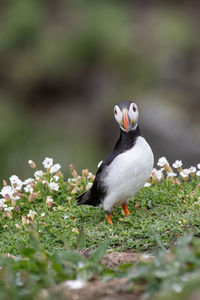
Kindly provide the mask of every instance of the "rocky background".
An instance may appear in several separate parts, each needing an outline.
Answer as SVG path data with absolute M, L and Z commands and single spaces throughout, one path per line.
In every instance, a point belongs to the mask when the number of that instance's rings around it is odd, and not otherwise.
M 156 161 L 160 156 L 167 156 L 170 162 L 177 159 L 182 159 L 187 167 L 200 162 L 200 43 L 199 34 L 200 22 L 199 13 L 200 5 L 199 1 L 102 1 L 76 0 L 60 1 L 50 0 L 46 1 L 34 0 L 1 0 L 0 7 L 0 157 L 0 179 L 16 174 L 22 178 L 29 175 L 29 169 L 26 163 L 31 158 L 40 164 L 46 156 L 52 157 L 66 168 L 69 163 L 73 162 L 78 170 L 88 167 L 95 173 L 97 163 L 114 147 L 119 130 L 113 116 L 113 106 L 123 100 L 132 99 L 138 104 L 140 111 L 140 127 L 153 149 Z

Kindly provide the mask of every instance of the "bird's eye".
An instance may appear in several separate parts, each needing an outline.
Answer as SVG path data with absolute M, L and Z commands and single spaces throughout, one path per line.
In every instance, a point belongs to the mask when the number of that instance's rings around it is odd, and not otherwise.
M 116 108 L 114 112 L 115 114 L 116 115 L 117 115 L 117 111 Z
M 133 104 L 133 111 L 136 112 L 136 110 L 137 110 L 135 106 Z

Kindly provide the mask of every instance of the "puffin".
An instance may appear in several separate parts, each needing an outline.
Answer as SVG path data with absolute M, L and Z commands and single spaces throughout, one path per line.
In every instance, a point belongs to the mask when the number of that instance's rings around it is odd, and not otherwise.
M 114 113 L 115 119 L 119 126 L 120 130 L 120 135 L 116 143 L 112 152 L 100 163 L 99 163 L 95 178 L 92 186 L 82 194 L 76 198 L 77 202 L 77 205 L 83 205 L 102 206 L 105 212 L 105 216 L 108 223 L 112 225 L 111 212 L 114 206 L 122 205 L 122 211 L 124 216 L 129 216 L 130 214 L 128 207 L 128 201 L 144 186 L 151 174 L 154 162 L 154 156 L 150 146 L 142 135 L 138 124 L 139 114 L 137 105 L 131 101 L 124 101 L 114 106 Z

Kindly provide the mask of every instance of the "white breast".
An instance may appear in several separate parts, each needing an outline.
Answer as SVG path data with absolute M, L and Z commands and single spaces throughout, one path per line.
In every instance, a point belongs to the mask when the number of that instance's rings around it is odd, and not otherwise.
M 127 201 L 138 191 L 142 188 L 150 176 L 153 167 L 154 159 L 152 151 L 149 145 L 143 137 L 138 137 L 136 143 L 132 148 L 117 156 L 107 168 L 104 183 L 107 189 L 107 194 L 104 200 L 103 205 L 104 210 L 111 211 L 112 207 L 123 202 Z

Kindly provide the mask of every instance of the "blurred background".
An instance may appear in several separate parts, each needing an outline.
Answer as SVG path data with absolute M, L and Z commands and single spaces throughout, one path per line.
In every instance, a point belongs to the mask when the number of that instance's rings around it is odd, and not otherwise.
M 23 179 L 27 176 L 31 176 L 32 172 L 26 163 L 30 159 L 34 160 L 40 169 L 43 160 L 46 156 L 53 157 L 55 161 L 61 164 L 66 175 L 69 163 L 74 163 L 78 170 L 88 168 L 95 172 L 97 164 L 113 147 L 119 133 L 119 129 L 113 117 L 113 106 L 123 100 L 133 99 L 138 105 L 140 112 L 140 126 L 155 154 L 155 160 L 162 156 L 166 156 L 170 162 L 181 158 L 187 167 L 200 162 L 200 41 L 199 36 L 200 20 L 199 15 L 200 1 L 131 1 L 126 0 L 120 1 L 71 0 L 66 1 L 46 0 L 1 0 L 0 5 L 0 157 L 0 179 L 6 179 L 14 173 Z

